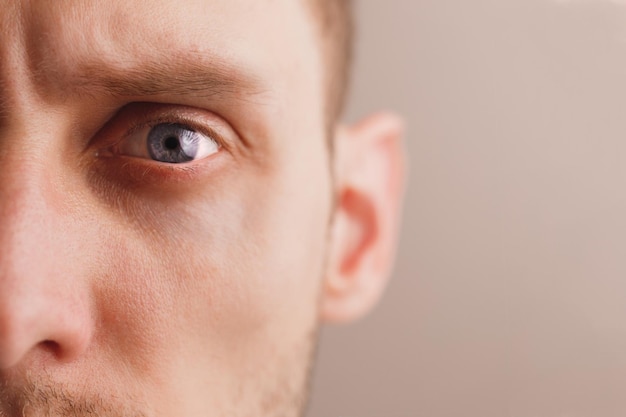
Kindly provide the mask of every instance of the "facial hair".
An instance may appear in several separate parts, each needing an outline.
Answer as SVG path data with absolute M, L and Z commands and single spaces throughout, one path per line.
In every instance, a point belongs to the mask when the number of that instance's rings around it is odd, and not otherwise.
M 137 409 L 141 406 L 127 398 L 122 403 L 119 397 L 112 395 L 106 397 L 102 395 L 79 395 L 72 392 L 60 384 L 56 384 L 44 377 L 27 377 L 25 381 L 18 387 L 9 386 L 6 382 L 0 383 L 0 417 L 81 417 L 85 416 L 96 417 L 147 417 L 144 413 Z

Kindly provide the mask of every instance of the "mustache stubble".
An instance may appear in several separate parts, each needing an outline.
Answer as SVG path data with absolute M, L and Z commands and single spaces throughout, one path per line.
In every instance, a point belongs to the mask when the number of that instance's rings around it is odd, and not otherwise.
M 139 405 L 127 398 L 120 398 L 114 395 L 103 396 L 96 394 L 77 394 L 58 384 L 54 384 L 41 378 L 27 378 L 24 384 L 17 388 L 12 388 L 5 382 L 0 381 L 0 417 L 147 417 L 144 413 L 138 410 Z

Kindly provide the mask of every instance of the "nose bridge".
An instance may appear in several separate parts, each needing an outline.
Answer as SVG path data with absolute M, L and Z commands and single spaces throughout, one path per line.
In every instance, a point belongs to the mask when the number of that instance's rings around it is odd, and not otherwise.
M 51 182 L 42 171 L 44 167 L 18 159 L 9 162 L 6 157 L 0 159 L 0 209 L 0 288 L 6 280 L 7 269 L 19 267 L 32 269 L 43 267 L 46 262 L 42 255 L 51 253 L 53 243 L 55 224 L 55 215 L 53 207 L 49 204 L 53 191 Z M 34 262 L 38 257 L 40 262 Z
M 0 371 L 18 364 L 32 353 L 52 353 L 55 360 L 69 360 L 78 356 L 89 344 L 93 328 L 85 275 L 85 262 L 78 262 L 84 254 L 77 248 L 76 237 L 83 243 L 87 238 L 78 235 L 85 230 L 76 220 L 78 216 L 75 202 L 69 205 L 66 198 L 74 191 L 64 180 L 70 177 L 71 165 L 63 155 L 64 139 L 71 128 L 68 116 L 44 98 L 35 86 L 36 72 L 24 46 L 30 32 L 16 19 L 10 19 L 11 12 L 2 11 L 0 18 L 3 28 L 0 32 Z M 30 2 L 11 2 L 24 5 Z M 27 10 L 20 6 L 20 14 Z
M 57 354 L 67 356 L 85 346 L 88 336 L 87 307 L 79 285 L 80 269 L 74 262 L 76 255 L 72 253 L 71 234 L 79 229 L 70 226 L 74 214 L 63 205 L 63 194 L 67 192 L 58 174 L 59 168 L 54 158 L 46 158 L 45 147 L 34 145 L 35 150 L 18 151 L 21 146 L 31 146 L 23 143 L 40 143 L 32 138 L 21 143 L 15 139 L 27 134 L 28 129 L 13 129 L 0 135 L 0 143 L 5 143 L 4 151 L 0 153 L 0 369 L 16 364 L 30 351 L 39 346 L 54 346 Z
M 10 84 L 14 87 L 6 93 L 11 105 L 4 112 L 8 121 L 0 127 L 0 271 L 29 257 L 42 260 L 37 264 L 43 266 L 55 260 L 42 255 L 58 252 L 62 247 L 61 242 L 67 230 L 67 225 L 73 223 L 70 218 L 72 213 L 67 210 L 71 189 L 65 181 L 72 175 L 72 165 L 65 155 L 67 138 L 72 130 L 72 117 L 59 107 L 43 102 L 31 87 L 27 79 L 17 77 Z M 21 89 L 21 93 L 11 93 L 16 89 Z M 31 265 L 33 269 L 39 266 Z

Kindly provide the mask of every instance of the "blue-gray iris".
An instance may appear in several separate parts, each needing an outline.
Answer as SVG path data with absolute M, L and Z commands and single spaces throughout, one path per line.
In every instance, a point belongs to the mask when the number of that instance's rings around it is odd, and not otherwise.
M 200 145 L 200 135 L 190 128 L 183 125 L 166 123 L 154 126 L 150 131 L 147 138 L 147 143 L 149 154 L 154 160 L 167 163 L 182 163 L 194 160 L 198 152 Z

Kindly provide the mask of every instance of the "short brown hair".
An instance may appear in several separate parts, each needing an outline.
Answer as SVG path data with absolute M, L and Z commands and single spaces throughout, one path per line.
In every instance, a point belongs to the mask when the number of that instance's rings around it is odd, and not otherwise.
M 349 82 L 349 77 L 353 54 L 353 45 L 354 29 L 352 0 L 307 0 L 311 5 L 316 18 L 319 23 L 323 51 L 329 70 L 327 74 L 328 97 L 327 112 L 328 121 L 331 126 L 335 124 L 341 116 L 345 103 Z

